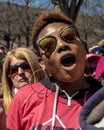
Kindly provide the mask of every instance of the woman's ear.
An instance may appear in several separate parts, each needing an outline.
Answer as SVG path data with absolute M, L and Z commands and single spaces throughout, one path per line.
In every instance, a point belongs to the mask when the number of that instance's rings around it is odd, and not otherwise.
M 39 64 L 44 71 L 46 70 L 46 67 L 42 58 L 43 57 L 38 57 L 38 60 Z

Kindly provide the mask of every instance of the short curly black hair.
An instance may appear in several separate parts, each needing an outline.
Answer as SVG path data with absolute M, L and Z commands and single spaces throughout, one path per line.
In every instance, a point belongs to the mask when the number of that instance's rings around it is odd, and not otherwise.
M 54 22 L 61 22 L 65 23 L 69 25 L 74 25 L 75 26 L 74 22 L 64 14 L 61 12 L 54 10 L 49 10 L 45 11 L 39 16 L 34 25 L 32 33 L 32 39 L 33 45 L 37 55 L 39 56 L 40 54 L 39 49 L 36 43 L 37 39 L 37 37 L 40 31 L 47 25 Z

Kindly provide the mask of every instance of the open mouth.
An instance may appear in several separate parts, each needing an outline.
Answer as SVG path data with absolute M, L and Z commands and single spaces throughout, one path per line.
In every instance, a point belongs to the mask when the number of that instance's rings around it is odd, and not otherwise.
M 75 57 L 72 55 L 69 55 L 62 57 L 61 62 L 62 65 L 66 67 L 68 67 L 74 64 L 75 62 Z

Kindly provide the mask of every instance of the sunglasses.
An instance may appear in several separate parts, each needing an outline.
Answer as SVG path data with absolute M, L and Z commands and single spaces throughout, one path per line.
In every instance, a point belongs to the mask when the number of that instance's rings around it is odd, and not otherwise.
M 28 63 L 24 62 L 19 65 L 14 65 L 10 67 L 10 75 L 13 79 L 18 73 L 18 68 L 20 67 L 21 68 L 26 72 L 31 72 L 31 69 Z
M 68 26 L 64 28 L 60 31 L 60 32 L 58 37 L 52 36 L 47 36 L 42 38 L 37 41 L 37 43 L 40 47 L 42 49 L 46 52 L 51 52 L 55 50 L 57 43 L 57 38 L 60 38 L 64 41 L 68 43 L 72 43 L 76 38 L 78 36 L 79 36 L 77 31 L 75 27 L 76 26 Z

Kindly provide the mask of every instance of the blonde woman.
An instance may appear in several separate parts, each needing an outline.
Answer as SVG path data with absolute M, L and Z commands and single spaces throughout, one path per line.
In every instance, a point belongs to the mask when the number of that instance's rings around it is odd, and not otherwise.
M 37 57 L 34 52 L 30 49 L 24 48 L 17 48 L 8 52 L 4 61 L 3 67 L 2 82 L 3 91 L 4 101 L 4 105 L 5 111 L 7 114 L 8 108 L 15 94 L 16 92 L 17 94 L 18 89 L 26 85 L 31 83 L 35 83 L 43 79 L 44 77 L 44 73 L 41 69 L 38 63 Z

